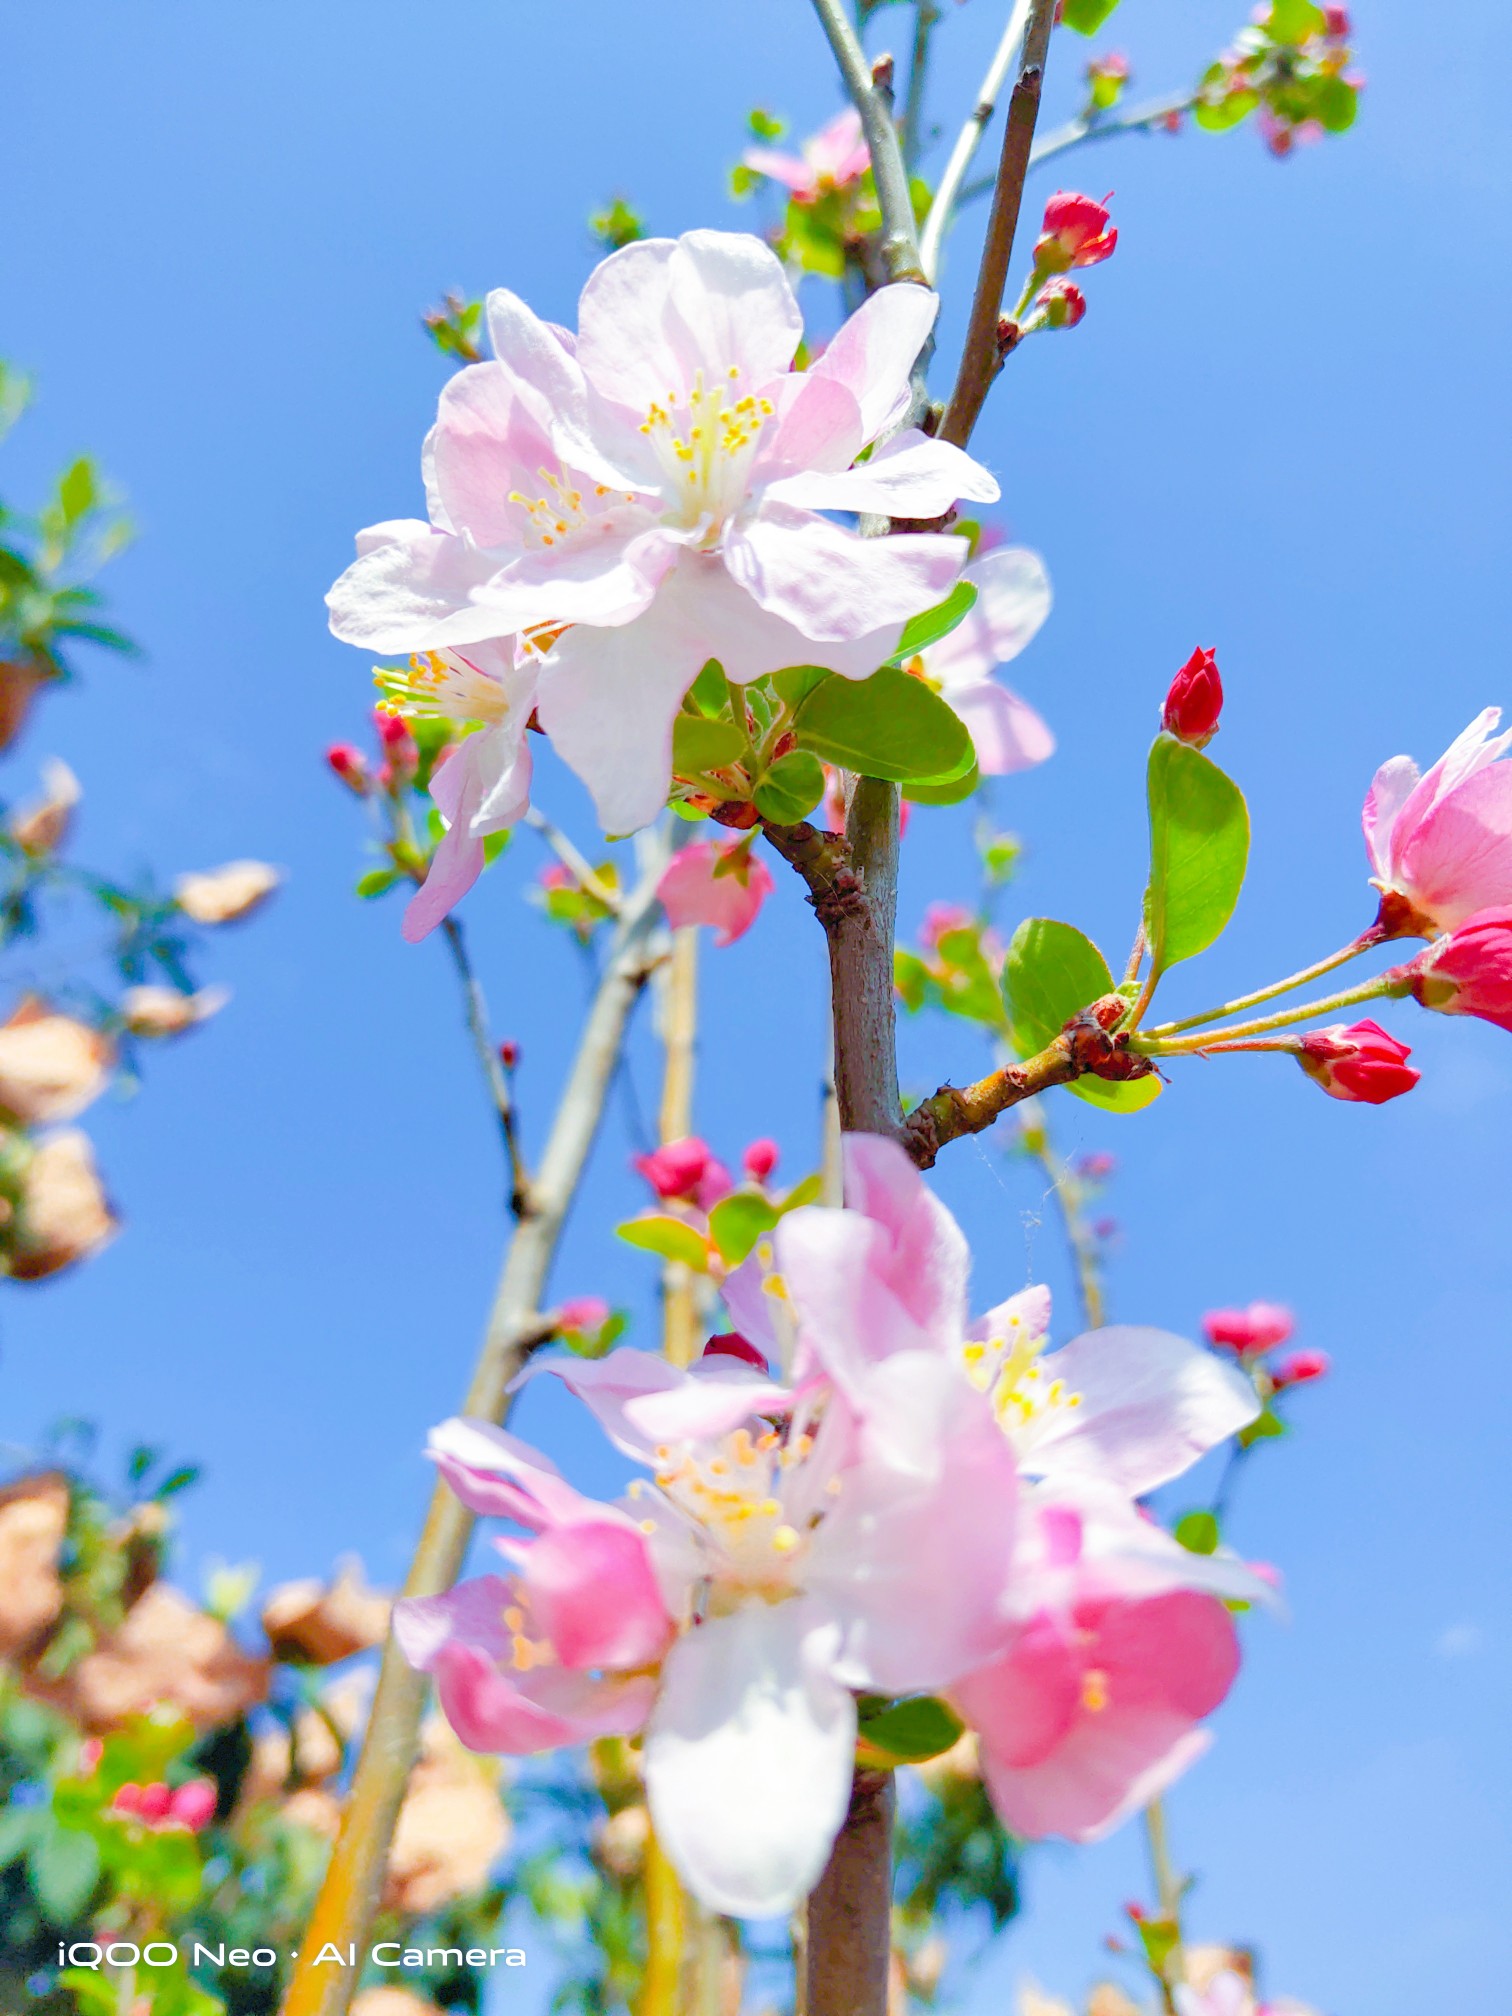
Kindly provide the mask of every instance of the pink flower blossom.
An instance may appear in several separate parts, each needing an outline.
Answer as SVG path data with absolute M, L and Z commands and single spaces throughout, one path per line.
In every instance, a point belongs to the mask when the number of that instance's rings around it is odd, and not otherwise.
M 748 149 L 742 158 L 746 168 L 784 184 L 800 204 L 813 204 L 829 192 L 848 187 L 860 179 L 870 167 L 870 157 L 863 137 L 859 112 L 850 106 L 802 144 L 800 156 L 763 148 Z
M 1405 1063 L 1411 1049 L 1395 1039 L 1372 1020 L 1366 1019 L 1351 1025 L 1337 1024 L 1306 1033 L 1300 1040 L 1297 1055 L 1301 1066 L 1328 1095 L 1346 1101 L 1380 1104 L 1415 1088 L 1422 1074 Z
M 920 928 L 919 939 L 922 946 L 931 951 L 937 951 L 943 937 L 960 930 L 972 928 L 976 921 L 974 912 L 962 905 L 936 900 L 928 905 Z
M 1076 327 L 1086 314 L 1086 299 L 1082 289 L 1067 277 L 1059 276 L 1047 282 L 1034 297 L 1033 307 L 1040 322 L 1046 327 L 1055 330 Z
M 1056 274 L 1102 262 L 1112 254 L 1117 244 L 1118 231 L 1111 227 L 1107 205 L 1078 193 L 1059 191 L 1047 201 L 1041 235 L 1034 248 L 1034 264 L 1037 271 Z
M 763 1137 L 750 1142 L 744 1153 L 743 1166 L 746 1173 L 754 1182 L 763 1183 L 774 1173 L 780 1158 L 780 1151 L 777 1143 L 769 1138 Z
M 1512 743 L 1512 732 L 1496 735 L 1501 710 L 1490 707 L 1477 716 L 1425 776 L 1406 755 L 1392 758 L 1377 771 L 1363 808 L 1363 828 L 1375 886 L 1382 892 L 1381 921 L 1392 936 L 1432 936 L 1454 929 L 1477 912 L 1512 903 L 1512 761 L 1501 760 Z
M 1040 557 L 1024 547 L 999 547 L 971 562 L 963 576 L 977 588 L 977 600 L 961 624 L 923 652 L 917 662 L 922 676 L 953 708 L 970 731 L 982 775 L 1013 774 L 1042 762 L 1055 751 L 1054 735 L 1036 711 L 993 676 L 997 669 L 1020 654 L 1044 623 L 1051 606 L 1050 584 Z
M 1512 905 L 1484 909 L 1471 915 L 1406 966 L 1395 971 L 1409 983 L 1413 995 L 1424 1006 L 1447 1014 L 1470 1014 L 1512 1031 Z
M 1327 1353 L 1317 1349 L 1306 1349 L 1293 1352 L 1278 1360 L 1269 1369 L 1274 1388 L 1280 1390 L 1300 1384 L 1313 1382 L 1326 1376 L 1331 1368 L 1331 1361 Z
M 1224 696 L 1215 651 L 1198 647 L 1175 676 L 1164 703 L 1161 725 L 1165 731 L 1200 750 L 1217 733 Z
M 447 383 L 425 457 L 430 518 L 383 523 L 360 535 L 358 559 L 330 592 L 332 627 L 345 640 L 384 652 L 467 652 L 490 640 L 539 677 L 538 720 L 591 791 L 606 831 L 623 834 L 645 824 L 664 804 L 671 774 L 671 725 L 689 685 L 712 656 L 738 684 L 800 662 L 864 679 L 893 653 L 903 624 L 948 593 L 966 556 L 962 540 L 930 533 L 866 541 L 823 513 L 876 512 L 922 520 L 940 516 L 959 498 L 991 502 L 998 485 L 965 453 L 911 428 L 883 440 L 908 407 L 910 371 L 936 315 L 936 296 L 903 282 L 873 293 L 806 372 L 791 369 L 803 324 L 789 281 L 773 251 L 755 237 L 697 230 L 677 240 L 640 240 L 602 262 L 584 288 L 576 337 L 542 321 L 506 290 L 488 297 L 495 360 L 462 369 Z
M 588 1296 L 570 1299 L 559 1306 L 556 1317 L 560 1330 L 589 1333 L 599 1330 L 608 1320 L 611 1312 L 609 1304 L 601 1298 Z
M 748 846 L 702 841 L 681 847 L 661 877 L 656 890 L 670 923 L 675 927 L 706 925 L 717 927 L 716 947 L 727 947 L 747 931 L 776 885 L 768 869 Z
M 1292 1335 L 1296 1323 L 1292 1312 L 1283 1306 L 1256 1301 L 1243 1308 L 1211 1309 L 1202 1319 L 1204 1332 L 1211 1345 L 1243 1356 L 1260 1355 L 1283 1343 Z
M 171 1796 L 169 1807 L 169 1819 L 193 1833 L 200 1833 L 214 1817 L 218 1801 L 216 1784 L 208 1778 L 199 1778 L 175 1788 Z
M 684 1137 L 635 1158 L 633 1165 L 663 1201 L 673 1200 L 696 1203 L 705 1211 L 729 1193 L 733 1186 L 728 1171 L 699 1137 Z

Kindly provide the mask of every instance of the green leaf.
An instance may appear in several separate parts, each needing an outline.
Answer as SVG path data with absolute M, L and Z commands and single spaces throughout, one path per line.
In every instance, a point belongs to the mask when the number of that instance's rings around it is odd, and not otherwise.
M 177 1494 L 195 1484 L 202 1474 L 202 1467 L 196 1463 L 177 1467 L 156 1487 L 153 1496 L 160 1501 Z
M 896 948 L 894 954 L 894 987 L 905 1007 L 911 1012 L 916 1012 L 923 1007 L 928 996 L 930 981 L 929 971 L 924 961 L 914 953 L 904 948 Z
M 757 810 L 766 818 L 777 824 L 790 825 L 806 817 L 823 798 L 825 782 L 823 768 L 818 758 L 805 750 L 793 750 L 777 760 L 756 784 L 753 795 Z
M 1216 1516 L 1209 1510 L 1193 1510 L 1183 1515 L 1174 1526 L 1174 1537 L 1183 1548 L 1195 1554 L 1209 1556 L 1215 1554 L 1220 1543 L 1220 1528 Z
M 1355 121 L 1358 107 L 1358 92 L 1345 79 L 1336 76 L 1321 79 L 1312 96 L 1312 113 L 1329 133 L 1341 133 L 1348 130 Z
M 100 1876 L 99 1848 L 91 1833 L 52 1826 L 35 1841 L 28 1856 L 28 1871 L 31 1887 L 46 1917 L 56 1925 L 67 1925 L 80 1915 L 92 1894 Z
M 1273 41 L 1295 47 L 1324 31 L 1326 21 L 1322 9 L 1309 0 L 1273 0 L 1263 26 Z
M 1239 1431 L 1237 1440 L 1240 1447 L 1247 1449 L 1260 1440 L 1280 1438 L 1288 1432 L 1286 1424 L 1267 1405 L 1256 1418 Z
M 788 709 L 795 710 L 818 685 L 835 676 L 826 668 L 809 665 L 798 665 L 781 670 L 771 676 L 770 684 L 777 696 Z
M 1151 879 L 1145 905 L 1152 965 L 1156 975 L 1206 949 L 1221 934 L 1232 914 L 1245 878 L 1249 844 L 1249 816 L 1240 789 L 1201 752 L 1163 732 L 1151 748 L 1148 770 L 1148 793 L 1151 840 Z
M 1150 1105 L 1164 1091 L 1164 1083 L 1157 1073 L 1152 1072 L 1145 1076 L 1127 1081 L 1115 1081 L 1086 1076 L 1072 1081 L 1066 1089 L 1085 1102 L 1101 1110 L 1117 1114 L 1126 1114 L 1139 1111 Z
M 707 1243 L 694 1228 L 681 1220 L 667 1215 L 647 1214 L 616 1226 L 616 1235 L 630 1246 L 655 1253 L 669 1261 L 682 1263 L 699 1272 L 708 1271 Z
M 702 667 L 687 696 L 699 713 L 714 718 L 726 712 L 730 697 L 729 686 L 721 662 L 711 657 Z
M 719 769 L 739 760 L 748 746 L 743 732 L 732 723 L 699 715 L 679 713 L 673 723 L 673 769 L 681 775 L 694 774 Z
M 40 1828 L 48 1824 L 49 1817 L 45 1808 L 35 1807 L 7 1806 L 0 1810 L 0 1869 L 7 1867 L 29 1849 Z
M 903 787 L 903 797 L 913 803 L 939 805 L 955 804 L 970 796 L 979 788 L 981 778 L 974 750 L 969 761 L 953 777 L 945 779 L 916 779 L 906 782 Z
M 387 892 L 401 879 L 399 871 L 392 868 L 371 870 L 359 878 L 354 891 L 360 898 L 369 899 L 375 898 Z
M 1115 10 L 1119 0 L 1064 0 L 1060 19 L 1064 25 L 1085 36 L 1096 34 Z
M 891 662 L 900 666 L 956 628 L 975 605 L 978 592 L 974 584 L 962 579 L 940 604 L 910 619 L 903 630 L 898 647 Z
M 897 1762 L 919 1763 L 950 1750 L 962 1735 L 963 1723 L 946 1704 L 933 1696 L 900 1701 L 859 1722 L 859 1740 Z
M 1072 926 L 1052 919 L 1032 918 L 1021 923 L 1009 944 L 1003 971 L 1004 995 L 1020 1053 L 1028 1057 L 1045 1048 L 1074 1016 L 1097 999 L 1113 991 L 1113 980 L 1105 958 L 1091 940 Z
M 80 458 L 64 474 L 58 484 L 58 501 L 66 523 L 73 526 L 100 502 L 99 486 L 93 466 L 87 458 Z
M 709 1233 L 727 1266 L 737 1266 L 747 1258 L 759 1239 L 778 1222 L 779 1213 L 766 1198 L 755 1192 L 737 1191 L 714 1205 L 709 1214 Z
M 971 742 L 965 726 L 951 708 L 919 680 L 893 667 L 884 667 L 862 682 L 835 677 L 816 687 L 799 708 L 794 721 L 799 744 L 821 758 L 857 773 L 886 780 L 952 778 L 970 758 Z
M 780 1207 L 780 1215 L 820 1200 L 823 1192 L 823 1173 L 816 1172 L 802 1180 L 785 1194 Z

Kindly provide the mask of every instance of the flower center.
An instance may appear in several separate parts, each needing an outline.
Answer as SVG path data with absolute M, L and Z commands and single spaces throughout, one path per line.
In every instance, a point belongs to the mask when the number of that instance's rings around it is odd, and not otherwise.
M 1082 1404 L 1082 1395 L 1067 1390 L 1062 1379 L 1046 1378 L 1038 1349 L 1039 1340 L 1019 1314 L 1009 1319 L 1007 1336 L 968 1342 L 960 1350 L 968 1377 L 979 1390 L 989 1395 L 1001 1426 L 1020 1455 L 1032 1447 L 1051 1423 Z
M 656 1489 L 699 1534 L 709 1558 L 709 1607 L 715 1614 L 752 1595 L 773 1602 L 796 1592 L 797 1572 L 820 1514 L 795 1522 L 785 1501 L 789 1474 L 804 1465 L 813 1448 L 813 1436 L 806 1432 L 786 1437 L 773 1429 L 756 1436 L 744 1427 L 723 1438 L 709 1454 L 663 1447 L 657 1451 Z
M 699 532 L 704 543 L 711 544 L 746 497 L 748 474 L 764 424 L 776 411 L 770 399 L 740 392 L 740 366 L 730 366 L 727 383 L 707 386 L 700 368 L 685 398 L 669 391 L 664 401 L 653 401 L 639 430 L 649 441 L 668 480 L 665 516 L 680 526 Z
M 373 679 L 383 697 L 378 703 L 379 712 L 411 719 L 434 719 L 493 726 L 506 720 L 511 706 L 501 683 L 452 651 L 434 651 L 412 655 L 406 668 L 375 667 Z

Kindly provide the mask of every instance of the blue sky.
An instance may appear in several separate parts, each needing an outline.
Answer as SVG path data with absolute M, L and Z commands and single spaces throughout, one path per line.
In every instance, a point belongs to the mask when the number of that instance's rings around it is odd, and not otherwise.
M 416 321 L 445 288 L 506 284 L 563 321 L 592 260 L 585 215 L 622 189 L 659 231 L 744 221 L 724 190 L 753 103 L 818 124 L 837 96 L 802 0 L 542 8 L 509 0 L 231 8 L 77 0 L 7 16 L 9 176 L 0 351 L 37 372 L 41 401 L 5 454 L 8 498 L 87 447 L 129 492 L 142 534 L 110 585 L 146 662 L 92 664 L 80 690 L 48 700 L 4 787 L 21 796 L 41 756 L 66 754 L 87 788 L 80 846 L 96 862 L 174 871 L 253 853 L 289 870 L 276 907 L 216 945 L 206 971 L 237 990 L 220 1023 L 154 1062 L 144 1094 L 90 1118 L 129 1229 L 110 1253 L 55 1287 L 5 1298 L 0 1436 L 25 1444 L 62 1412 L 94 1416 L 113 1450 L 145 1436 L 205 1462 L 180 1566 L 191 1583 L 211 1556 L 260 1559 L 272 1580 L 359 1550 L 375 1578 L 398 1577 L 428 1481 L 418 1446 L 460 1391 L 503 1244 L 496 1149 L 439 949 L 403 946 L 395 908 L 354 902 L 361 822 L 319 763 L 326 742 L 362 731 L 368 664 L 326 637 L 320 600 L 360 525 L 419 508 L 418 448 L 444 374 Z M 1251 133 L 1122 141 L 1065 167 L 1068 184 L 1115 195 L 1119 254 L 1087 277 L 1087 321 L 1014 357 L 975 442 L 1003 480 L 1002 523 L 1047 556 L 1058 607 L 1015 679 L 1056 726 L 1061 753 L 997 798 L 1029 852 L 1005 912 L 1067 915 L 1118 952 L 1130 936 L 1141 876 L 1143 751 L 1163 684 L 1196 642 L 1217 646 L 1230 698 L 1219 755 L 1251 795 L 1255 864 L 1231 938 L 1171 992 L 1174 1007 L 1258 983 L 1342 942 L 1369 919 L 1357 807 L 1376 763 L 1401 749 L 1429 760 L 1483 704 L 1512 701 L 1506 648 L 1508 141 L 1497 84 L 1504 23 L 1480 0 L 1435 35 L 1405 0 L 1375 0 L 1358 19 L 1369 89 L 1357 132 L 1278 165 Z M 1061 1142 L 1118 1153 L 1116 1312 L 1189 1330 L 1214 1302 L 1284 1299 L 1337 1368 L 1245 1483 L 1234 1537 L 1287 1572 L 1292 1621 L 1257 1625 L 1215 1749 L 1172 1801 L 1177 1853 L 1199 1870 L 1197 1933 L 1262 1942 L 1271 1984 L 1341 2016 L 1405 2016 L 1484 2000 L 1507 1969 L 1507 1487 L 1512 1049 L 1500 1031 L 1399 1010 L 1424 1085 L 1381 1112 L 1325 1102 L 1287 1064 L 1255 1058 L 1187 1068 L 1149 1115 L 1114 1121 L 1062 1100 Z M 815 1156 L 822 947 L 792 886 L 745 942 L 709 960 L 699 1125 L 725 1153 L 775 1133 L 795 1175 Z M 578 960 L 520 899 L 540 860 L 527 835 L 466 909 L 499 1029 L 521 1040 L 527 1132 L 539 1141 L 584 985 Z M 1024 1973 L 1073 1992 L 1144 1875 L 1129 1833 L 1091 1852 L 1036 1857 L 1026 1916 L 985 1964 L 971 2006 L 996 2010 Z M 944 1157 L 938 1186 L 971 1232 L 984 1302 L 1036 1275 L 1070 1291 L 1042 1187 L 984 1143 Z M 639 1201 L 617 1110 L 570 1228 L 555 1285 L 648 1308 L 649 1272 L 607 1229 Z M 1239 22 L 1234 5 L 1126 7 L 1139 89 L 1182 84 Z M 903 920 L 972 889 L 964 816 L 924 814 L 906 843 Z M 1002 9 L 974 0 L 946 22 L 935 105 L 966 106 Z M 977 1065 L 969 1033 L 928 1021 L 904 1032 L 904 1078 L 919 1090 Z M 560 1407 L 533 1395 L 520 1421 L 593 1482 L 609 1464 Z M 946 276 L 945 357 L 958 341 L 973 236 L 963 230 Z M 543 800 L 586 841 L 586 799 L 548 766 Z M 1069 109 L 1074 49 L 1056 45 L 1051 107 Z

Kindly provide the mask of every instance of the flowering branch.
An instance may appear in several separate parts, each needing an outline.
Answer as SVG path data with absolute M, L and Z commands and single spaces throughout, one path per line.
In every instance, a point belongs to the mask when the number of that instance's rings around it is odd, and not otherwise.
M 1083 114 L 1069 121 L 1041 139 L 1033 148 L 1030 158 L 1031 169 L 1089 142 L 1113 138 L 1121 134 L 1165 126 L 1189 110 L 1197 100 L 1194 91 L 1172 93 L 1150 100 L 1122 114 Z M 979 189 L 968 189 L 961 198 L 963 204 L 991 186 L 984 181 Z
M 1055 12 L 1054 0 L 1032 0 L 1024 35 L 1018 75 L 1008 107 L 986 243 L 957 378 L 939 430 L 940 438 L 960 448 L 966 445 L 1001 363 L 998 333 L 1003 298 L 1039 108 L 1043 74 Z
M 654 868 L 626 902 L 536 1177 L 530 1187 L 528 1207 L 512 1238 L 462 1413 L 495 1423 L 507 1417 L 511 1385 L 533 1350 L 555 1333 L 551 1319 L 541 1313 L 547 1279 L 567 1213 L 598 1128 L 634 1006 L 659 960 Z M 360 1977 L 355 1969 L 314 1967 L 315 1957 L 326 1943 L 362 1945 L 374 1919 L 395 1825 L 416 1750 L 428 1679 L 409 1665 L 392 1638 L 385 1649 L 378 1685 L 337 1842 L 322 1884 L 284 2005 L 283 2016 L 343 2016 Z M 460 1572 L 474 1517 L 444 1485 L 437 1486 L 401 1593 L 424 1597 L 450 1589 Z
M 1149 1057 L 1202 1054 L 1240 1038 L 1266 1035 L 1271 1031 L 1373 999 L 1401 997 L 1411 991 L 1411 979 L 1402 977 L 1406 969 L 1392 969 L 1354 988 L 1272 1015 L 1213 1032 L 1210 1036 L 1199 1035 L 1160 1039 L 1152 1034 L 1130 1034 L 1129 1043 L 1134 1050 Z
M 1010 66 L 1024 38 L 1031 0 L 1015 0 L 1004 33 L 981 85 L 976 104 L 958 136 L 940 180 L 924 224 L 920 244 L 921 266 L 931 285 L 937 277 L 944 238 L 959 203 L 992 187 L 994 178 L 986 178 L 976 190 L 961 194 L 962 184 L 995 108 Z
M 606 883 L 568 836 L 535 807 L 529 807 L 522 821 L 537 832 L 578 882 L 581 888 L 612 916 L 620 915 L 621 901 L 619 893 Z
M 1257 1006 L 1315 980 L 1385 940 L 1385 932 L 1377 925 L 1372 927 L 1347 945 L 1324 959 L 1266 987 L 1236 998 L 1222 1005 L 1181 1019 L 1151 1027 L 1145 1034 L 1155 1038 L 1167 1038 Z
M 870 156 L 882 223 L 880 253 L 889 279 L 922 282 L 925 278 L 920 262 L 908 176 L 891 110 L 891 90 L 877 81 L 841 0 L 813 0 L 814 7 L 860 119 Z

